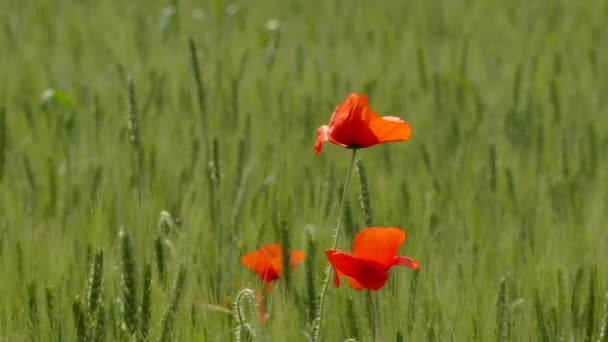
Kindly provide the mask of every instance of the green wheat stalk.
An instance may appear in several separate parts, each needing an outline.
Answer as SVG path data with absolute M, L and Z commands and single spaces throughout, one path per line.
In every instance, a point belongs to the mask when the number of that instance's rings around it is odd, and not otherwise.
M 345 199 L 344 208 L 344 227 L 345 233 L 350 240 L 356 233 L 356 228 L 353 217 L 352 210 L 349 199 Z M 338 188 L 339 194 L 342 194 L 344 191 L 344 185 L 340 184 Z
M 149 333 L 149 326 L 151 314 L 152 306 L 152 269 L 149 263 L 146 263 L 144 267 L 143 283 L 142 296 L 141 311 L 140 324 L 140 340 L 146 341 Z
M 538 292 L 536 292 L 534 299 L 534 308 L 536 316 L 537 332 L 537 337 L 539 341 L 546 342 L 550 341 L 549 334 L 547 330 L 547 327 L 544 315 L 544 309 Z
M 83 342 L 87 341 L 87 334 L 86 317 L 82 307 L 82 304 L 79 296 L 76 296 L 72 304 L 72 310 L 76 327 L 76 341 Z
M 119 233 L 122 264 L 122 287 L 124 300 L 123 305 L 123 321 L 129 331 L 133 336 L 137 331 L 138 319 L 137 315 L 138 311 L 137 288 L 137 276 L 136 265 L 134 257 L 134 253 L 129 236 L 124 229 Z
M 142 199 L 143 185 L 143 147 L 141 142 L 139 122 L 135 93 L 134 81 L 132 76 L 129 76 L 127 80 L 128 92 L 128 99 L 127 104 L 128 108 L 127 117 L 127 126 L 129 135 L 129 139 L 134 149 L 134 169 L 137 182 L 138 192 L 138 197 L 140 204 Z
M 497 169 L 496 152 L 496 148 L 495 143 L 489 143 L 488 164 L 488 171 L 487 175 L 489 188 L 495 194 L 497 190 Z
M 306 268 L 305 277 L 307 306 L 309 317 L 310 322 L 312 323 L 315 317 L 316 311 L 316 303 L 315 288 L 314 275 L 316 271 L 315 260 L 317 245 L 315 238 L 313 229 L 307 229 L 306 234 L 306 247 L 305 270 Z
M 418 309 L 416 305 L 417 299 L 417 290 L 418 286 L 419 272 L 413 272 L 413 275 L 410 281 L 409 289 L 408 312 L 407 329 L 408 335 L 411 335 L 415 323 L 416 313 Z
M 357 312 L 355 306 L 354 300 L 352 297 L 348 299 L 347 306 L 347 321 L 349 324 L 348 328 L 351 335 L 353 336 L 352 339 L 356 340 L 360 340 L 360 334 L 358 318 Z
M 39 315 L 36 284 L 33 280 L 27 285 L 28 309 L 28 315 L 30 326 L 30 334 L 32 339 L 36 339 L 40 332 L 39 320 Z
M 166 342 L 173 340 L 173 329 L 175 318 L 177 314 L 181 298 L 185 287 L 187 271 L 183 263 L 180 263 L 175 281 L 172 288 L 172 296 L 169 303 L 164 310 L 160 325 L 161 333 L 157 341 Z
M 580 316 L 579 305 L 580 307 L 580 295 L 581 291 L 582 291 L 580 287 L 583 280 L 584 272 L 582 267 L 579 267 L 576 273 L 575 277 L 573 281 L 573 285 L 571 297 L 571 317 L 572 331 L 574 336 L 578 335 L 580 327 L 579 325 L 581 317 Z
M 166 285 L 166 277 L 165 254 L 163 242 L 163 239 L 160 233 L 158 233 L 154 241 L 155 261 L 158 273 L 159 281 L 163 287 Z
M 2 182 L 4 178 L 5 166 L 5 160 L 7 144 L 7 128 L 6 111 L 5 107 L 0 105 L 0 182 Z
M 88 278 L 86 299 L 87 305 L 87 314 L 89 322 L 92 322 L 93 320 L 101 300 L 100 301 L 103 282 L 103 253 L 100 249 L 94 254 L 94 259 L 91 265 Z
M 54 158 L 48 156 L 47 161 L 47 170 L 48 192 L 49 196 L 46 208 L 48 216 L 52 215 L 55 211 L 57 205 L 58 189 L 56 171 L 56 166 Z
M 498 293 L 498 296 L 496 304 L 496 341 L 506 341 L 508 334 L 509 320 L 508 316 L 507 303 L 507 281 L 506 277 L 503 277 L 500 282 Z
M 279 227 L 279 236 L 281 241 L 282 247 L 282 258 L 281 258 L 283 272 L 282 277 L 284 280 L 287 288 L 291 288 L 291 271 L 289 253 L 291 249 L 291 245 L 290 232 L 289 226 L 286 220 L 281 220 Z
M 360 189 L 359 199 L 361 208 L 364 214 L 364 218 L 365 226 L 368 227 L 372 226 L 372 212 L 370 199 L 369 188 L 366 172 L 365 168 L 361 160 L 357 160 L 356 167 L 357 172 L 359 177 L 359 191 Z
M 192 73 L 194 78 L 196 89 L 196 94 L 199 105 L 201 124 L 202 131 L 204 142 L 207 149 L 209 145 L 208 127 L 206 111 L 205 91 L 204 90 L 202 79 L 200 71 L 196 47 L 194 42 L 192 38 L 189 39 L 190 60 L 192 69 Z
M 57 333 L 57 319 L 55 315 L 55 296 L 53 286 L 47 285 L 45 292 L 46 304 L 47 316 L 51 332 Z
M 604 293 L 603 312 L 604 316 L 603 316 L 598 336 L 597 342 L 608 342 L 608 291 L 607 289 Z
M 591 341 L 593 337 L 594 326 L 595 322 L 595 297 L 596 299 L 595 290 L 595 269 L 591 269 L 590 272 L 589 287 L 589 291 L 587 303 L 585 310 L 585 316 L 584 336 L 583 341 Z
M 100 302 L 96 311 L 96 316 L 92 332 L 92 336 L 91 340 L 97 342 L 101 342 L 105 340 L 106 318 L 106 312 L 104 303 L 100 299 Z
M 159 220 L 157 225 L 158 233 L 164 235 L 168 235 L 175 230 L 176 225 L 173 216 L 167 211 L 163 210 L 160 214 Z

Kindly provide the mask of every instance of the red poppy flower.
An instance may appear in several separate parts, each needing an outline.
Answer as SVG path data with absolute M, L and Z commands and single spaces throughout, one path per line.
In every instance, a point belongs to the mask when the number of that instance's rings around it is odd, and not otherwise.
M 278 244 L 271 244 L 262 247 L 241 257 L 241 264 L 255 272 L 263 282 L 270 282 L 281 277 L 282 269 L 282 246 Z M 304 253 L 300 251 L 289 251 L 290 268 L 293 269 L 304 259 Z
M 329 249 L 325 252 L 328 260 L 334 269 L 334 287 L 340 287 L 340 276 L 347 276 L 349 285 L 356 290 L 368 289 L 373 290 L 378 290 L 384 286 L 388 278 L 388 269 L 394 266 L 404 266 L 413 269 L 419 269 L 419 263 L 405 256 L 396 256 L 399 247 L 406 238 L 406 234 L 398 228 L 388 227 L 371 227 L 362 230 L 355 235 L 353 242 L 353 251 L 352 255 L 341 251 Z
M 317 129 L 317 137 L 314 148 L 315 156 L 321 152 L 322 144 L 326 141 L 348 148 L 363 148 L 388 142 L 407 141 L 411 134 L 411 127 L 400 118 L 391 116 L 381 117 L 372 111 L 368 106 L 367 94 L 363 94 L 360 98 L 356 93 L 351 93 L 346 97 L 345 101 L 337 106 L 332 115 L 330 120 L 329 125 L 323 125 Z

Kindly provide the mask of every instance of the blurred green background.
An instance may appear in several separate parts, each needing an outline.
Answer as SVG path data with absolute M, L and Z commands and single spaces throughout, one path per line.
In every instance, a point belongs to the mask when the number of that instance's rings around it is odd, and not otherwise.
M 388 286 L 378 292 L 381 340 L 607 341 L 608 297 L 607 276 L 608 130 L 608 1 L 522 1 L 274 1 L 30 1 L 0 0 L 0 330 L 0 341 L 42 340 L 47 341 L 161 339 L 212 341 L 234 340 L 237 325 L 231 313 L 236 293 L 245 287 L 262 289 L 254 274 L 239 265 L 239 256 L 264 244 L 279 242 L 305 252 L 307 259 L 265 298 L 268 318 L 262 325 L 248 317 L 258 340 L 308 340 L 313 306 L 326 263 L 323 251 L 329 247 L 339 208 L 339 188 L 346 174 L 351 152 L 328 143 L 317 158 L 312 152 L 317 126 L 327 123 L 334 108 L 349 92 L 368 93 L 371 108 L 379 114 L 401 116 L 414 130 L 409 142 L 372 147 L 357 153 L 367 173 L 373 225 L 401 227 L 409 236 L 399 252 L 420 262 L 421 270 L 391 269 Z M 326 341 L 370 340 L 365 295 L 345 286 L 329 290 L 323 334 Z M 350 236 L 366 224 L 358 200 L 360 179 L 356 172 L 349 191 L 350 214 L 340 248 L 350 251 Z M 198 66 L 202 82 L 198 88 L 194 65 Z M 129 102 L 129 76 L 133 81 L 133 96 Z M 91 271 L 101 258 L 101 273 Z

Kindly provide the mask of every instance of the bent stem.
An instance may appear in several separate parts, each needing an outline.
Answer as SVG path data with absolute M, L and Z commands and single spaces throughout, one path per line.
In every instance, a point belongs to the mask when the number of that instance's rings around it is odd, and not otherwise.
M 318 342 L 320 338 L 320 334 L 323 314 L 324 310 L 324 304 L 330 277 L 331 277 L 331 265 L 328 264 L 325 269 L 323 281 L 317 309 L 317 314 L 313 323 L 312 333 L 313 341 Z M 349 185 L 356 158 L 357 149 L 353 149 L 351 156 L 351 159 L 342 195 L 339 214 L 336 226 L 333 232 L 333 241 L 331 249 L 336 249 L 339 240 L 340 230 L 344 215 L 344 208 Z
M 377 341 L 378 325 L 379 321 L 377 315 L 376 304 L 371 290 L 367 290 L 368 298 L 369 314 L 370 326 L 372 334 L 372 341 Z

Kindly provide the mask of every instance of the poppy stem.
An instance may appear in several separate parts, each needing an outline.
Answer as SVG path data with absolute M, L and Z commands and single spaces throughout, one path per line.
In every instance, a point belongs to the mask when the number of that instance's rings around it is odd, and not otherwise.
M 374 299 L 374 295 L 373 295 L 371 290 L 367 290 L 368 297 L 369 315 L 370 326 L 372 334 L 372 341 L 377 341 L 378 326 L 379 320 L 378 321 L 376 306 L 375 308 L 376 303 Z
M 333 236 L 334 239 L 332 245 L 332 249 L 336 249 L 338 242 L 339 238 L 340 230 L 344 216 L 344 209 L 346 201 L 349 185 L 354 167 L 356 156 L 357 149 L 353 149 L 350 164 L 345 182 L 343 192 L 341 199 L 339 216 Z
M 323 281 L 319 298 L 316 317 L 313 322 L 312 333 L 312 341 L 317 342 L 320 340 L 320 334 L 325 302 L 325 298 L 329 282 L 332 272 L 331 265 L 328 264 L 325 269 L 324 274 Z M 333 232 L 333 236 L 332 249 L 336 249 L 340 234 L 340 230 L 344 216 L 344 212 L 347 194 L 356 158 L 357 149 L 355 147 L 351 155 L 351 159 L 342 195 L 339 214 L 336 226 Z

